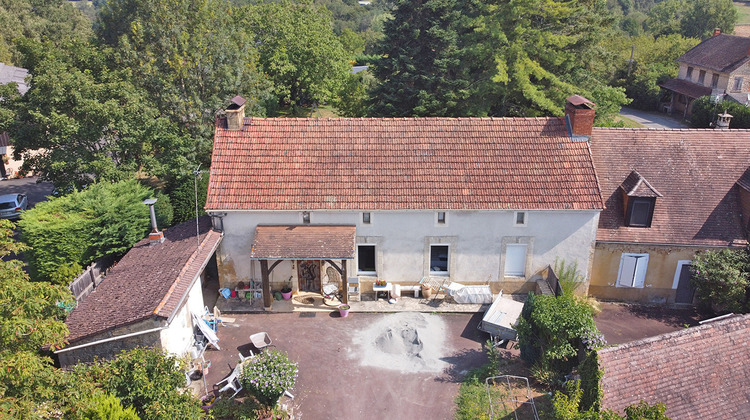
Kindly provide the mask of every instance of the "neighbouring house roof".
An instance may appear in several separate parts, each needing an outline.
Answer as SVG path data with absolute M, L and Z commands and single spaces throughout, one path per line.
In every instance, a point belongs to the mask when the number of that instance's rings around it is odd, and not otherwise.
M 22 95 L 25 94 L 28 89 L 28 87 L 25 82 L 25 79 L 28 74 L 28 70 L 23 68 L 11 66 L 0 62 L 0 85 L 15 82 L 18 84 L 18 90 Z
M 335 119 L 291 118 L 246 118 L 243 130 L 228 131 L 225 118 L 217 121 L 206 209 L 215 210 L 296 210 L 341 209 L 401 210 L 420 209 L 602 209 L 602 202 L 587 142 L 573 142 L 568 136 L 563 117 L 546 118 L 339 118 Z
M 694 99 L 704 96 L 708 96 L 712 93 L 712 89 L 686 80 L 678 79 L 669 79 L 658 86 L 667 89 Z
M 148 237 L 139 242 L 113 267 L 99 286 L 71 312 L 65 322 L 70 330 L 68 341 L 72 343 L 94 335 L 150 318 L 154 316 L 169 319 L 181 305 L 187 294 L 222 239 L 222 234 L 211 229 L 210 217 L 204 216 L 199 219 L 200 242 L 196 237 L 196 221 L 192 220 L 164 230 L 165 242 L 151 247 Z
M 9 141 L 9 134 L 6 132 L 0 132 L 0 147 L 5 147 L 9 146 L 10 142 Z
M 261 225 L 256 227 L 255 237 L 250 254 L 251 259 L 317 259 L 321 260 L 330 259 L 354 259 L 356 230 L 354 225 L 341 226 L 331 225 L 288 225 L 266 226 Z
M 741 210 L 736 185 L 750 165 L 750 130 L 734 130 L 689 129 L 675 130 L 594 128 L 591 143 L 592 153 L 606 207 L 600 215 L 597 241 L 708 246 L 742 245 L 746 243 L 741 217 Z M 651 188 L 661 194 L 656 200 L 651 227 L 624 227 L 624 205 L 620 186 L 632 175 L 633 170 L 648 181 Z
M 730 72 L 736 69 L 750 60 L 750 38 L 724 34 L 720 34 L 707 39 L 689 50 L 678 59 L 678 62 L 714 70 L 718 72 Z
M 715 321 L 702 325 L 605 349 L 598 351 L 600 367 L 605 371 L 601 382 L 604 394 L 603 407 L 622 413 L 626 406 L 638 403 L 642 400 L 652 404 L 663 402 L 667 406 L 666 416 L 675 419 L 731 419 L 750 418 L 750 395 L 747 390 L 747 385 L 750 381 L 750 351 L 749 347 L 750 327 L 750 314 Z

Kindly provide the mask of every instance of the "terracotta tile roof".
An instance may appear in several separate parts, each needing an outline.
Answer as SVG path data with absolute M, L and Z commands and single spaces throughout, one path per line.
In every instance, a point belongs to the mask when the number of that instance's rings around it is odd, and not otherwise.
M 706 68 L 720 72 L 731 72 L 750 60 L 750 38 L 723 34 L 721 34 L 707 39 L 694 47 L 681 56 L 678 61 L 689 65 L 693 65 Z
M 70 333 L 68 340 L 72 343 L 81 339 L 156 316 L 166 318 L 171 317 L 182 301 L 202 268 L 211 256 L 221 240 L 221 233 L 211 230 L 210 218 L 204 216 L 199 219 L 200 235 L 200 247 L 196 238 L 196 224 L 194 220 L 180 224 L 164 231 L 165 240 L 162 244 L 150 246 L 148 238 L 137 243 L 110 271 L 102 283 L 72 311 L 66 320 Z
M 710 95 L 713 90 L 709 87 L 702 86 L 686 80 L 678 79 L 671 79 L 660 84 L 661 87 L 687 96 L 694 99 L 697 98 Z
M 597 241 L 629 242 L 710 246 L 740 245 L 746 243 L 741 220 L 741 212 L 735 185 L 750 165 L 750 130 L 730 130 L 688 129 L 680 130 L 595 128 L 590 143 L 606 207 L 600 216 Z M 651 228 L 624 227 L 624 208 L 621 185 L 635 169 L 663 196 L 657 198 Z
M 431 118 L 333 119 L 284 118 L 276 119 L 248 118 L 243 130 L 227 131 L 225 118 L 217 122 L 206 208 L 215 210 L 414 209 L 600 209 L 602 204 L 587 142 L 573 142 L 569 139 L 563 118 Z
M 621 413 L 625 407 L 643 400 L 651 404 L 662 402 L 667 405 L 666 415 L 673 419 L 750 419 L 750 394 L 747 387 L 750 382 L 750 315 L 744 315 L 689 328 L 599 351 L 600 365 L 604 372 L 602 383 L 604 394 L 603 406 Z
M 250 258 L 259 259 L 354 259 L 356 230 L 354 225 L 348 226 L 320 225 L 281 225 L 279 226 L 257 226 L 253 245 L 250 254 Z

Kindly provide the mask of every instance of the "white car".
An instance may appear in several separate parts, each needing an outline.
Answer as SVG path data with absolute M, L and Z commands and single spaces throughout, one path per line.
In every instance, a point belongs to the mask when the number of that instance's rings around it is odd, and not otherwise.
M 14 193 L 15 194 L 10 194 L 0 195 L 0 218 L 5 219 L 18 219 L 20 216 L 22 211 L 28 209 L 28 199 L 26 195 Z

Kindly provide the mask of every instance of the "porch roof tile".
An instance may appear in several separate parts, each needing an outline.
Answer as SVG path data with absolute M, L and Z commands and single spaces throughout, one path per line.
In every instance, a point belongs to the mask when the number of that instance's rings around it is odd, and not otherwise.
M 252 259 L 314 259 L 319 260 L 332 259 L 353 259 L 355 250 L 355 226 L 351 225 L 275 225 L 271 226 L 257 226 L 255 236 L 250 255 Z
M 243 130 L 228 130 L 223 117 L 217 121 L 206 209 L 213 210 L 326 210 L 499 209 L 602 209 L 603 205 L 587 142 L 570 141 L 563 117 L 537 118 L 246 118 Z

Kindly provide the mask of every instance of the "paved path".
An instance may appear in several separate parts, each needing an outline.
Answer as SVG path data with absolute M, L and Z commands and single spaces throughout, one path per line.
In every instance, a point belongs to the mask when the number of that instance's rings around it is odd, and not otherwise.
M 689 128 L 689 125 L 685 122 L 662 113 L 643 111 L 625 107 L 622 107 L 619 114 L 639 123 L 644 125 L 647 128 L 667 128 L 672 129 Z

